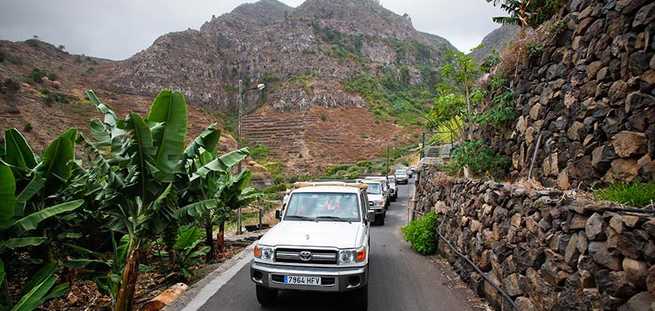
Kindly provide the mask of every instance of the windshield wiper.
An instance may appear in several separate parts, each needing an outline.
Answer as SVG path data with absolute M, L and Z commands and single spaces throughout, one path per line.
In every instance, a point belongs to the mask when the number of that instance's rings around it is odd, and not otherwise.
M 315 218 L 317 221 L 320 220 L 328 220 L 337 221 L 350 222 L 352 221 L 348 219 L 335 216 L 319 216 Z
M 285 218 L 285 220 L 298 220 L 309 221 L 313 221 L 316 219 L 314 218 L 305 216 L 293 215 L 287 215 Z

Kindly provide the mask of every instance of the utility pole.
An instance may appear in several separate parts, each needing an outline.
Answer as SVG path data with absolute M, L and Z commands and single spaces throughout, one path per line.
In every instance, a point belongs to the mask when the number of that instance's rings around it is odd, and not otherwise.
M 241 149 L 241 137 L 242 133 L 241 126 L 241 121 L 243 101 L 243 81 L 240 79 L 238 82 L 238 101 L 237 132 L 237 149 Z M 238 235 L 242 234 L 242 217 L 241 208 L 239 205 L 237 212 L 237 230 L 236 234 Z M 240 174 L 242 170 L 242 161 L 239 161 L 238 166 L 238 174 Z

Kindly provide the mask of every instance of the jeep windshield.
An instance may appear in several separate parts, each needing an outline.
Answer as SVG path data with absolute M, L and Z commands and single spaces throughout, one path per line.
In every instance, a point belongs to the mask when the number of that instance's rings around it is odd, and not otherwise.
M 377 183 L 368 183 L 367 194 L 381 194 L 381 185 Z
M 354 193 L 295 193 L 290 198 L 284 220 L 307 221 L 342 221 L 351 222 L 360 220 L 360 210 L 358 204 L 358 196 Z

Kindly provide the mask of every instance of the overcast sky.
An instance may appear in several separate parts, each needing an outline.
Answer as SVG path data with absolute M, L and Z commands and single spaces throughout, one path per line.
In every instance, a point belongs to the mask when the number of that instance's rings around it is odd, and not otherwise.
M 197 29 L 214 14 L 218 16 L 230 11 L 240 4 L 255 1 L 234 0 L 35 0 L 0 0 L 0 39 L 15 41 L 28 39 L 37 34 L 40 39 L 58 45 L 63 44 L 69 52 L 118 60 L 127 58 L 150 45 L 159 36 L 168 32 L 184 30 L 188 28 Z M 439 35 L 446 38 L 460 50 L 467 52 L 478 44 L 484 36 L 499 26 L 491 21 L 491 17 L 503 14 L 484 0 L 380 0 L 383 6 L 399 14 L 408 13 L 411 17 L 415 26 L 418 30 Z M 299 6 L 304 0 L 280 0 L 291 6 Z

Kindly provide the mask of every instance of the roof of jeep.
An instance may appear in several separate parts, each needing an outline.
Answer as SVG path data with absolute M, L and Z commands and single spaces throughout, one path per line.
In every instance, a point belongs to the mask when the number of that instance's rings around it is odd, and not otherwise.
M 346 186 L 306 186 L 308 187 L 303 187 L 292 190 L 292 193 L 354 193 L 358 193 L 361 189 L 356 187 Z

